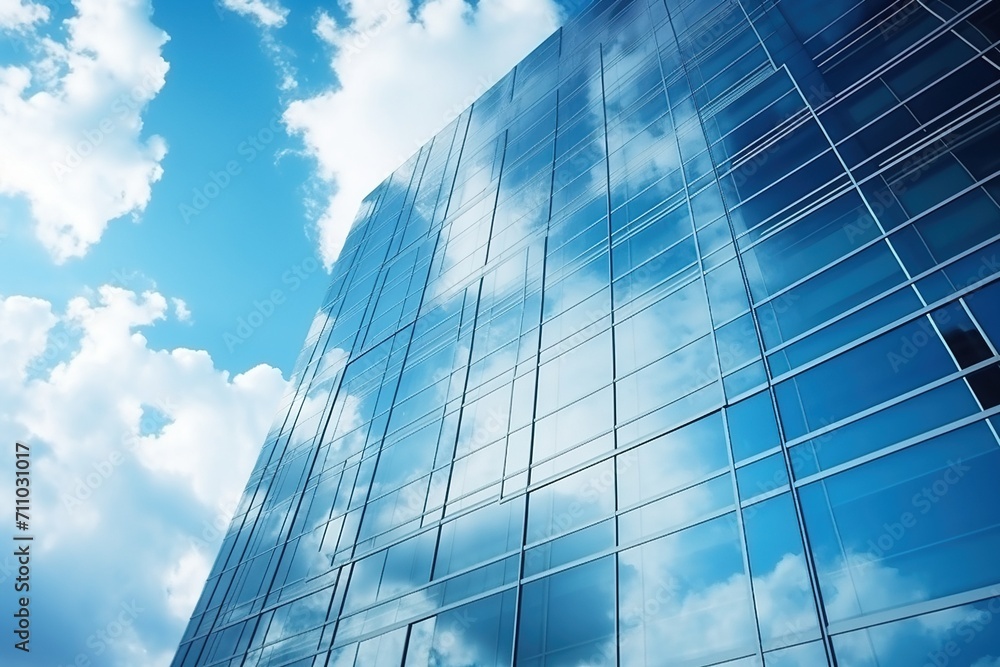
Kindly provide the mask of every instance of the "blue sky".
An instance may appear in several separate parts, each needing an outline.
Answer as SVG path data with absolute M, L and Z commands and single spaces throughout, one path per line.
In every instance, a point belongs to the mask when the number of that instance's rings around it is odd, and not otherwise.
M 231 513 L 282 395 L 298 349 L 325 291 L 328 275 L 361 197 L 548 35 L 572 8 L 550 0 L 430 0 L 413 5 L 403 0 L 216 0 L 206 3 L 169 3 L 146 0 L 0 0 L 0 383 L 0 428 L 11 472 L 15 439 L 31 446 L 32 495 L 31 654 L 0 645 L 0 663 L 7 665 L 168 665 Z M 0 555 L 0 609 L 8 620 L 15 603 L 11 557 Z M 0 495 L 12 499 L 11 475 L 3 474 Z

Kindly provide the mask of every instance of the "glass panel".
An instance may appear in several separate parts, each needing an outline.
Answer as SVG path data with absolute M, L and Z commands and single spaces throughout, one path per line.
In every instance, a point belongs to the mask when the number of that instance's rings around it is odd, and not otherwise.
M 878 235 L 879 231 L 859 196 L 852 191 L 825 205 L 762 241 L 743 254 L 751 290 L 755 301 L 760 301 L 829 263 L 838 259 Z
M 979 422 L 809 485 L 800 490 L 805 522 L 814 554 L 825 608 L 830 623 L 994 584 L 1000 583 L 1000 561 L 992 556 L 1000 549 L 1000 487 L 996 483 L 1000 470 L 1000 446 L 985 422 Z
M 619 516 L 619 544 L 628 544 L 650 536 L 678 529 L 704 519 L 710 515 L 725 510 L 731 510 L 736 506 L 731 474 L 725 474 L 715 478 L 651 502 Z
M 572 667 L 583 664 L 614 664 L 616 660 L 615 635 L 615 574 L 613 557 L 607 557 L 525 584 L 522 589 L 521 610 L 518 628 L 517 664 L 529 667 Z
M 492 504 L 462 516 L 455 520 L 442 524 L 437 557 L 434 570 L 434 579 L 484 561 L 516 548 L 520 544 L 524 505 L 523 497 L 499 504 Z
M 528 577 L 615 546 L 615 524 L 612 519 L 561 537 L 525 551 L 523 576 Z
M 589 522 L 609 516 L 614 513 L 614 493 L 615 477 L 612 461 L 607 460 L 563 478 L 530 493 L 528 505 L 527 543 L 539 541 L 571 530 Z
M 726 410 L 734 460 L 739 461 L 764 451 L 780 443 L 770 393 L 765 391 L 730 406 Z
M 883 241 L 842 262 L 786 292 L 758 309 L 758 316 L 765 345 L 769 348 L 800 334 L 832 318 L 902 282 L 906 277 L 889 248 Z
M 712 664 L 716 661 L 744 656 L 754 651 L 757 641 L 748 578 L 745 571 L 741 546 L 733 517 L 728 515 L 619 553 L 619 627 L 622 665 L 641 665 Z
M 763 647 L 767 650 L 819 637 L 819 623 L 800 533 L 791 495 L 784 494 L 743 509 L 743 515 L 756 609 Z M 806 661 L 800 664 L 814 664 Z M 825 660 L 815 664 L 825 664 Z
M 360 642 L 355 663 L 369 665 L 376 667 L 395 667 L 401 663 L 406 637 L 406 628 L 400 628 L 394 631 Z
M 706 274 L 705 280 L 711 306 L 713 324 L 718 325 L 729 320 L 747 310 L 749 306 L 742 273 L 736 260 L 733 260 Z
M 922 318 L 897 328 L 808 370 L 789 380 L 778 384 L 775 390 L 786 439 L 791 439 L 916 388 L 957 369 L 927 318 Z
M 801 478 L 832 467 L 933 429 L 977 412 L 979 408 L 964 381 L 957 380 L 829 432 L 791 449 L 790 455 L 794 476 Z
M 764 667 L 791 667 L 810 666 L 821 667 L 829 664 L 827 658 L 825 649 L 822 642 L 817 641 L 772 652 L 764 655 Z
M 617 323 L 615 327 L 615 346 L 616 372 L 620 378 L 703 336 L 711 330 L 707 301 L 701 281 L 695 281 L 630 317 Z
M 1000 306 L 1000 282 L 996 282 L 968 295 L 965 300 L 976 319 L 987 335 L 995 348 L 1000 347 Z
M 683 396 L 718 378 L 718 359 L 712 337 L 706 336 L 616 382 L 617 417 L 620 422 L 630 420 Z
M 424 667 L 432 665 L 439 667 L 467 667 L 472 664 L 481 667 L 501 667 L 510 664 L 513 638 L 515 603 L 516 591 L 511 590 L 448 611 L 416 624 L 411 627 L 405 663 L 405 667 Z
M 990 599 L 852 632 L 833 637 L 833 645 L 839 667 L 911 667 L 917 665 L 924 667 L 995 667 L 1000 655 L 1000 634 L 996 630 L 1000 608 L 1000 598 L 995 597 Z
M 759 495 L 765 494 L 787 486 L 789 482 L 783 454 L 777 453 L 738 469 L 736 475 L 740 499 L 745 501 Z
M 618 491 L 619 507 L 628 507 L 688 485 L 708 474 L 728 467 L 728 458 L 725 447 L 725 436 L 720 413 L 716 413 L 674 431 L 654 439 L 617 457 Z
M 742 366 L 751 360 L 760 356 L 760 349 L 752 316 L 749 313 L 725 325 L 716 331 L 716 337 L 722 373 L 726 374 L 733 370 Z
M 539 416 L 548 414 L 612 382 L 612 355 L 611 332 L 609 330 L 568 351 L 551 361 L 541 365 L 538 372 L 536 411 Z

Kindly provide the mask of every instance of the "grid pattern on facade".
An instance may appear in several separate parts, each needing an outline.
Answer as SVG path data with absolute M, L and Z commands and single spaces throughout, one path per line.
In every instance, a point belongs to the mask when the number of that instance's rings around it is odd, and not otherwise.
M 363 203 L 293 375 L 293 388 L 270 432 L 173 664 L 177 665 L 587 666 L 1000 666 L 1000 449 L 998 445 L 1000 314 L 1000 9 L 984 1 L 617 0 L 595 2 L 552 36 L 374 191 Z

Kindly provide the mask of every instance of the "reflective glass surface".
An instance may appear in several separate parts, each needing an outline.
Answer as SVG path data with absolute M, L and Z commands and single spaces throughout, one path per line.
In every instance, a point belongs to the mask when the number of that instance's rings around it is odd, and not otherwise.
M 1000 440 L 1000 140 L 1000 24 L 995 1 L 596 0 L 572 4 L 567 22 L 383 181 L 362 203 L 277 414 L 174 659 L 173 667 L 335 666 L 842 667 L 989 667 L 1000 664 Z

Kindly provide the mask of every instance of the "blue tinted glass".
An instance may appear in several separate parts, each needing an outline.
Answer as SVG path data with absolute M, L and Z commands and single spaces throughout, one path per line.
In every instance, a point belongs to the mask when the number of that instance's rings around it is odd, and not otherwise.
M 722 373 L 727 373 L 760 356 L 760 349 L 752 317 L 749 313 L 715 331 Z
M 813 642 L 779 650 L 764 655 L 764 667 L 797 667 L 807 665 L 821 667 L 828 664 L 825 648 L 821 642 Z
M 441 667 L 460 667 L 471 664 L 497 667 L 510 664 L 514 625 L 515 591 L 511 590 L 448 611 L 411 626 L 404 667 L 422 667 L 428 665 L 437 665 Z
M 564 536 L 525 551 L 523 576 L 531 576 L 615 546 L 615 524 L 612 519 Z
M 939 262 L 946 260 L 975 245 L 996 235 L 1000 221 L 1000 210 L 983 190 L 977 188 L 916 221 L 913 225 L 918 237 L 909 242 L 895 244 L 908 267 L 914 273 L 919 273 L 931 267 L 934 261 Z M 891 239 L 910 240 L 911 236 L 904 234 L 896 234 Z M 930 253 L 930 257 L 921 262 L 919 252 Z
M 968 295 L 965 300 L 979 324 L 986 333 L 995 348 L 1000 347 L 1000 282 L 997 282 Z
M 789 450 L 794 475 L 800 478 L 832 467 L 972 414 L 979 410 L 965 382 L 957 380 L 936 389 L 924 393 L 820 436 Z
M 712 337 L 706 335 L 669 355 L 616 382 L 616 396 L 617 416 L 619 421 L 627 421 L 674 400 L 710 383 L 718 378 L 718 362 Z
M 762 392 L 727 408 L 727 417 L 734 459 L 739 461 L 764 451 L 778 444 L 779 437 L 769 392 Z
M 776 375 L 798 367 L 839 347 L 874 331 L 881 327 L 917 310 L 923 305 L 911 287 L 897 291 L 870 305 L 784 348 L 768 358 L 772 371 Z
M 537 667 L 564 666 L 591 663 L 614 664 L 616 657 L 614 617 L 615 597 L 614 557 L 608 557 L 525 584 L 522 588 L 517 651 L 517 664 Z
M 618 480 L 618 507 L 627 507 L 688 485 L 702 477 L 729 466 L 725 446 L 725 436 L 720 413 L 716 413 L 662 436 L 618 456 L 616 461 Z
M 757 310 L 765 345 L 771 347 L 800 334 L 826 321 L 901 282 L 905 277 L 888 246 L 884 243 L 879 243 L 782 294 Z
M 724 474 L 717 477 L 654 501 L 619 516 L 619 544 L 626 544 L 638 541 L 644 538 L 671 531 L 693 524 L 719 512 L 732 510 L 736 506 L 731 475 Z
M 1000 470 L 1000 446 L 985 422 L 979 422 L 809 485 L 800 490 L 807 531 L 813 549 L 827 616 L 834 622 L 937 597 L 1000 583 L 1000 562 L 991 556 L 1000 548 L 1000 487 L 995 483 Z
M 529 497 L 528 510 L 527 543 L 533 542 L 566 532 L 591 521 L 609 516 L 614 512 L 614 490 L 615 479 L 613 462 L 608 460 L 575 473 L 532 492 Z
M 913 665 L 949 665 L 967 667 L 989 667 L 995 664 L 1000 651 L 1000 633 L 996 633 L 994 625 L 1000 613 L 1000 598 L 995 597 L 982 601 L 869 628 L 833 637 L 833 644 L 839 665 L 850 667 L 909 667 Z
M 712 320 L 717 325 L 721 324 L 746 311 L 749 307 L 746 291 L 738 262 L 733 260 L 707 274 L 705 280 L 712 312 Z
M 754 596 L 764 650 L 776 648 L 818 637 L 819 629 L 815 603 L 792 499 L 789 494 L 784 494 L 743 509 L 743 516 Z
M 622 664 L 661 664 L 664 648 L 669 647 L 669 659 L 677 664 L 713 664 L 718 661 L 747 655 L 755 649 L 756 639 L 748 577 L 745 571 L 740 543 L 733 518 L 728 515 L 619 553 L 619 640 Z M 727 632 L 717 631 L 724 626 Z
M 615 331 L 615 370 L 619 377 L 626 375 L 703 336 L 712 329 L 704 289 L 700 281 L 695 281 L 630 317 L 616 324 Z
M 523 512 L 523 500 L 518 499 L 502 504 L 488 506 L 442 525 L 434 574 L 435 578 L 457 571 L 499 555 L 516 547 L 520 541 Z
M 955 370 L 955 366 L 927 318 L 921 318 L 869 341 L 859 347 L 842 354 L 777 385 L 776 395 L 785 435 L 789 440 L 906 392 Z
M 740 498 L 744 501 L 763 494 L 787 487 L 789 482 L 783 454 L 777 453 L 738 469 L 736 475 Z

